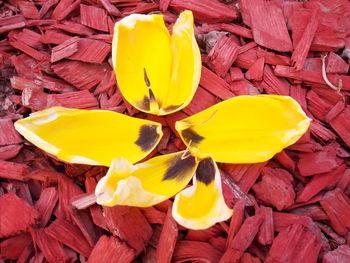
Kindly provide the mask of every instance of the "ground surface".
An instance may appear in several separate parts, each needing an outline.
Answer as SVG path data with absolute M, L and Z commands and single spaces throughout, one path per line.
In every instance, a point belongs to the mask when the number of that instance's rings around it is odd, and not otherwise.
M 350 262 L 350 171 L 349 167 L 350 127 L 350 108 L 349 104 L 350 84 L 349 70 L 350 44 L 350 5 L 348 0 L 272 1 L 162 0 L 158 1 L 124 0 L 83 0 L 21 1 L 14 0 L 0 2 L 0 258 L 0 262 L 11 260 L 18 262 L 157 262 L 280 262 Z M 289 95 L 296 99 L 313 120 L 310 130 L 299 142 L 278 154 L 270 162 L 259 164 L 220 165 L 226 202 L 235 209 L 233 218 L 203 231 L 186 230 L 177 225 L 170 215 L 171 200 L 147 209 L 124 207 L 103 208 L 95 205 L 83 210 L 74 209 L 70 202 L 93 192 L 97 180 L 106 173 L 106 168 L 65 164 L 50 157 L 21 138 L 12 125 L 14 121 L 33 112 L 55 105 L 87 109 L 102 108 L 162 122 L 165 136 L 153 154 L 174 152 L 185 147 L 173 131 L 175 121 L 233 96 L 260 93 Z M 131 13 L 162 13 L 170 29 L 179 12 L 185 9 L 192 9 L 196 23 L 196 37 L 201 48 L 203 65 L 200 86 L 191 104 L 183 111 L 164 117 L 146 116 L 125 103 L 117 87 L 111 64 L 111 43 L 114 22 Z M 328 55 L 324 62 L 325 70 L 322 75 L 322 58 Z M 325 82 L 327 75 L 330 83 Z

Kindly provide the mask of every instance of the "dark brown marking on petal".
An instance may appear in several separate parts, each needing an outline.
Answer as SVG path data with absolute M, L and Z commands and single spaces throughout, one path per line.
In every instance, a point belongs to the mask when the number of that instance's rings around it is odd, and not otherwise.
M 213 161 L 212 158 L 208 158 L 201 160 L 198 165 L 196 173 L 196 179 L 200 182 L 205 183 L 203 184 L 208 185 L 214 180 L 215 176 L 215 166 Z
M 205 138 L 194 131 L 190 128 L 186 129 L 181 132 L 182 134 L 182 135 L 188 144 L 191 140 L 191 143 L 196 144 L 200 143 L 200 142 Z
M 195 165 L 195 157 L 191 156 L 186 157 L 188 158 L 182 159 L 180 155 L 178 158 L 174 159 L 169 163 L 169 167 L 166 172 L 163 178 L 163 182 L 165 180 L 177 179 L 176 180 L 180 181 L 183 179 L 184 175 L 188 173 L 190 169 L 192 169 Z
M 144 80 L 146 84 L 147 87 L 150 87 L 151 86 L 147 73 L 145 68 L 143 68 L 144 76 Z
M 159 128 L 155 125 L 142 125 L 140 129 L 138 138 L 135 142 L 135 144 L 139 146 L 142 150 L 143 151 L 147 151 L 151 150 L 156 143 L 160 136 L 157 131 L 157 128 Z
M 145 96 L 144 96 L 143 100 L 138 102 L 137 103 L 138 108 L 142 109 L 144 111 L 149 111 L 150 109 L 150 101 L 149 97 Z

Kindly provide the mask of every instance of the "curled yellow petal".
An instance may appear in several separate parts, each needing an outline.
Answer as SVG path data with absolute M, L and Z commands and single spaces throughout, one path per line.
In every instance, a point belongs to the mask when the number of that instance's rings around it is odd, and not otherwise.
M 197 164 L 193 156 L 184 156 L 184 152 L 174 153 L 155 157 L 143 163 L 132 165 L 126 160 L 122 158 L 115 159 L 106 175 L 98 183 L 95 192 L 97 203 L 105 206 L 124 205 L 142 207 L 146 207 L 154 205 L 163 201 L 173 196 L 185 187 L 194 175 Z
M 113 159 L 122 156 L 132 163 L 136 162 L 144 158 L 156 147 L 162 136 L 161 124 L 154 122 L 130 117 L 116 112 L 101 110 L 86 110 L 72 109 L 61 107 L 54 107 L 42 111 L 36 112 L 24 119 L 18 120 L 15 124 L 15 128 L 29 141 L 38 147 L 66 162 L 84 164 L 109 166 Z
M 193 16 L 191 11 L 184 11 L 180 15 L 172 30 L 172 35 L 170 35 L 164 23 L 163 16 L 154 14 L 150 15 L 133 14 L 124 18 L 117 22 L 114 29 L 114 33 L 112 45 L 112 59 L 119 87 L 125 99 L 136 108 L 145 112 L 160 115 L 164 115 L 181 109 L 188 105 L 193 97 L 199 83 L 201 67 L 201 61 L 200 52 L 194 36 L 193 27 Z
M 206 229 L 218 222 L 224 221 L 230 218 L 233 211 L 226 204 L 222 192 L 220 173 L 216 164 L 211 158 L 207 158 L 200 161 L 193 181 L 193 185 L 187 188 L 176 195 L 172 210 L 172 214 L 175 220 L 184 227 L 191 229 Z
M 205 110 L 176 123 L 176 128 L 185 144 L 189 147 L 190 152 L 195 156 L 201 159 L 210 156 L 219 162 L 230 163 L 252 163 L 263 162 L 269 159 L 286 147 L 296 142 L 307 130 L 311 121 L 303 111 L 301 107 L 295 100 L 288 96 L 266 95 L 259 95 L 257 96 L 241 96 L 235 97 L 217 104 Z

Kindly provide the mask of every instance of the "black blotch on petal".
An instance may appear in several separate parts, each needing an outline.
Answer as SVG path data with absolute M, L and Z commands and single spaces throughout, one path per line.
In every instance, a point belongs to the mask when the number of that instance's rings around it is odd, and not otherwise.
M 183 137 L 184 137 L 188 144 L 191 140 L 191 143 L 197 144 L 201 142 L 204 138 L 204 137 L 200 135 L 191 129 L 190 128 L 186 129 L 181 132 Z
M 139 146 L 142 150 L 143 151 L 147 151 L 151 150 L 156 143 L 160 136 L 157 131 L 157 128 L 159 128 L 155 125 L 142 125 L 140 129 L 138 138 L 135 142 L 135 144 Z
M 139 108 L 144 110 L 145 111 L 149 111 L 150 109 L 150 100 L 148 96 L 144 96 L 143 100 L 137 103 L 137 105 Z
M 215 176 L 215 167 L 212 159 L 211 158 L 208 158 L 201 160 L 198 165 L 196 173 L 196 179 L 206 185 L 208 185 L 214 180 Z
M 173 160 L 169 163 L 169 167 L 166 172 L 163 178 L 163 182 L 165 180 L 176 179 L 179 181 L 181 181 L 183 177 L 188 171 L 194 167 L 195 163 L 195 159 L 193 156 L 189 156 L 183 160 L 180 155 L 179 157 Z

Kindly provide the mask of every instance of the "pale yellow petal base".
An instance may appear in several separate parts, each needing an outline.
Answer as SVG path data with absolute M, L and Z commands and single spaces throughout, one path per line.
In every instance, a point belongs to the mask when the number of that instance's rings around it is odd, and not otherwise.
M 195 176 L 193 180 L 193 185 L 185 189 L 176 195 L 172 210 L 172 216 L 179 224 L 187 228 L 196 230 L 208 228 L 217 223 L 228 219 L 232 216 L 233 210 L 226 205 L 222 192 L 221 180 L 219 171 L 215 163 L 213 163 L 215 167 L 215 178 L 210 184 L 206 184 L 197 180 Z

